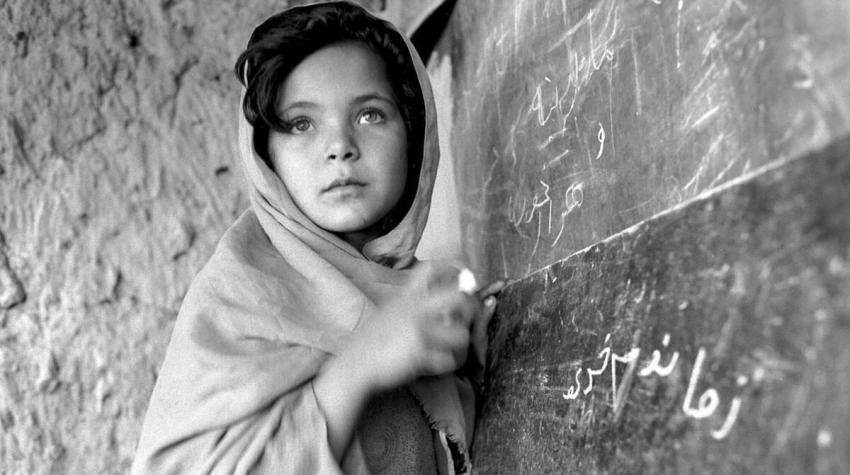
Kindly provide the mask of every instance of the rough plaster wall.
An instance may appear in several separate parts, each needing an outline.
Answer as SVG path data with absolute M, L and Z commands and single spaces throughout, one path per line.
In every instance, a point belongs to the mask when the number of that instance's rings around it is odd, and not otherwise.
M 245 205 L 238 165 L 233 161 L 238 93 L 230 68 L 256 18 L 279 7 L 280 2 L 252 3 L 251 8 L 236 9 L 229 1 L 217 3 L 131 0 L 42 2 L 10 0 L 0 7 L 2 79 L 0 97 L 0 231 L 3 235 L 0 276 L 0 465 L 9 473 L 123 473 L 128 470 L 144 410 L 179 303 L 193 275 L 206 260 L 221 232 Z
M 254 24 L 287 4 L 281 0 L 242 2 L 191 0 L 66 0 L 60 1 L 0 0 L 0 301 L 0 472 L 20 474 L 87 473 L 127 473 L 144 411 L 181 300 L 194 274 L 204 265 L 221 233 L 247 204 L 235 151 L 235 126 L 239 89 L 230 69 Z

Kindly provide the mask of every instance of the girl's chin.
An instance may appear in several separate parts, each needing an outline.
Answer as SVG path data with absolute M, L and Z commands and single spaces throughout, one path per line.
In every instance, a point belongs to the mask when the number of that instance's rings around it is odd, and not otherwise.
M 325 220 L 321 227 L 328 231 L 338 234 L 344 234 L 366 232 L 379 220 L 377 219 L 365 219 L 359 216 L 347 216 L 334 219 Z
M 385 210 L 381 207 L 376 208 L 368 205 L 371 203 L 351 203 L 352 206 L 323 207 L 315 209 L 308 217 L 320 227 L 328 231 L 336 234 L 367 233 L 371 232 L 373 227 L 379 223 L 390 210 Z

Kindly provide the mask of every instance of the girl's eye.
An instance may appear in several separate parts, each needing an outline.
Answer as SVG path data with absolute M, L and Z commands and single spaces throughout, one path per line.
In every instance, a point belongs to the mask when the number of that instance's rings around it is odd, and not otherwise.
M 308 131 L 313 127 L 310 121 L 304 118 L 298 118 L 287 122 L 287 132 L 291 133 L 296 134 L 304 133 Z
M 380 111 L 376 109 L 367 109 L 360 114 L 358 121 L 358 123 L 363 124 L 372 124 L 381 122 L 385 118 L 384 114 Z

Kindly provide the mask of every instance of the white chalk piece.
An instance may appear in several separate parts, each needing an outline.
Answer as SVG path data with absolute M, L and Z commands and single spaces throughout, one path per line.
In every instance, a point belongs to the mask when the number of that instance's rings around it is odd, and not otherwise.
M 458 290 L 467 294 L 472 295 L 475 293 L 477 287 L 477 283 L 475 278 L 472 272 L 468 268 L 464 268 L 459 272 L 458 277 Z

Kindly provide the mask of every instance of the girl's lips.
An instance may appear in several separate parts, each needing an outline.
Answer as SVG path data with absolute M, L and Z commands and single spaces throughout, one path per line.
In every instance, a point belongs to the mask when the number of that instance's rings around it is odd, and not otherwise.
M 341 178 L 335 180 L 327 187 L 322 191 L 325 192 L 331 191 L 335 189 L 356 188 L 365 186 L 366 184 L 357 180 L 349 178 Z
M 334 202 L 341 200 L 345 201 L 353 199 L 358 199 L 364 196 L 365 185 L 359 184 L 340 184 L 329 189 L 322 194 L 327 199 L 334 200 Z

